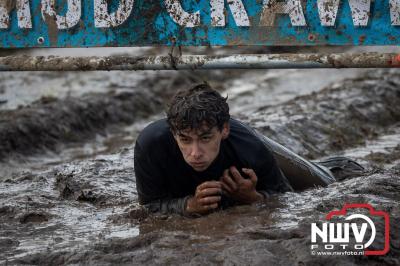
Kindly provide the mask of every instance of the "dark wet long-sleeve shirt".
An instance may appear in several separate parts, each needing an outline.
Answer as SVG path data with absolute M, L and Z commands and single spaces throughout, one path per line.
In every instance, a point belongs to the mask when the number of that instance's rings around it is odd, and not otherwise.
M 266 196 L 271 193 L 282 192 L 291 190 L 290 186 L 278 167 L 272 153 L 250 127 L 234 119 L 230 119 L 230 133 L 228 138 L 222 140 L 219 154 L 209 168 L 202 172 L 196 172 L 191 166 L 186 163 L 172 134 L 165 118 L 151 124 L 143 130 L 136 141 L 134 161 L 134 165 L 139 203 L 146 206 L 152 211 L 159 211 L 165 213 L 175 213 L 184 214 L 187 199 L 194 194 L 197 186 L 206 181 L 217 180 L 223 175 L 223 171 L 231 166 L 235 166 L 239 169 L 244 168 L 250 168 L 254 170 L 258 178 L 256 190 Z M 223 196 L 221 205 L 225 206 L 233 204 L 233 201 Z

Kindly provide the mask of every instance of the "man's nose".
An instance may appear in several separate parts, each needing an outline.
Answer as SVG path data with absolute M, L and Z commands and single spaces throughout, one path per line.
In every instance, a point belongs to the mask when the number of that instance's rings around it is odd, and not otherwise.
M 202 156 L 202 152 L 201 148 L 199 144 L 195 142 L 192 146 L 191 153 L 190 155 L 195 158 L 196 158 L 196 159 L 201 157 Z

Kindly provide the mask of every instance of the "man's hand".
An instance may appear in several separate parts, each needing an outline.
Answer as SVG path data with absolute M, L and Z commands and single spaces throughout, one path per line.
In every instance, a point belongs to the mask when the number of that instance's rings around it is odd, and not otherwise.
M 201 184 L 196 188 L 196 191 L 194 196 L 188 199 L 186 207 L 186 212 L 190 214 L 204 214 L 209 212 L 217 208 L 219 203 L 221 199 L 221 195 L 222 191 L 221 182 L 215 181 L 209 181 Z
M 224 171 L 223 175 L 220 180 L 223 189 L 226 194 L 231 197 L 240 203 L 246 204 L 250 204 L 261 200 L 264 198 L 261 194 L 256 191 L 257 177 L 255 172 L 251 169 L 243 168 L 242 171 L 251 178 L 249 179 L 245 179 L 234 165 Z

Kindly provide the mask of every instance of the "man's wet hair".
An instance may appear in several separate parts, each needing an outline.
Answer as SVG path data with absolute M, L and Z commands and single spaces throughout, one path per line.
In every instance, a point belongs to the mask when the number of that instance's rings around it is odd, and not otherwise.
M 229 109 L 227 102 L 227 98 L 222 97 L 219 92 L 213 89 L 210 85 L 204 83 L 193 86 L 190 90 L 182 90 L 177 92 L 168 106 L 167 113 L 167 120 L 172 132 L 175 134 L 187 130 L 201 130 L 206 126 L 209 130 L 215 126 L 221 131 L 225 122 L 228 122 L 230 118 Z

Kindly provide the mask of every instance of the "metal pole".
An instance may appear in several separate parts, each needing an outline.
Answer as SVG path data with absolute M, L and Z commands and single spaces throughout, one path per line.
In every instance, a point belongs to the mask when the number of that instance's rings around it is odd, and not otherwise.
M 400 54 L 390 53 L 370 53 L 348 54 L 344 53 L 342 54 L 266 54 L 218 55 L 214 56 L 202 55 L 184 55 L 179 57 L 163 56 L 119 56 L 97 57 L 64 57 L 50 56 L 46 57 L 40 56 L 12 56 L 0 57 L 0 71 L 100 71 L 123 70 L 161 70 L 230 69 L 292 69 L 315 68 L 387 68 L 400 67 Z

